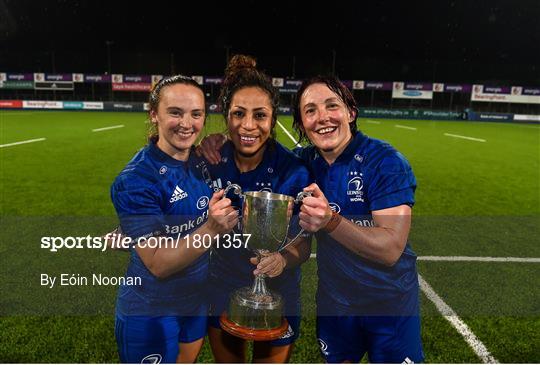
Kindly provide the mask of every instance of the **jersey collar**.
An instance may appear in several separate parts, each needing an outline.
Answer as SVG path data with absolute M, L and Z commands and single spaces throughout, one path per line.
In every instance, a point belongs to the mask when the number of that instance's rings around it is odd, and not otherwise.
M 158 148 L 156 144 L 152 142 L 153 143 L 149 143 L 149 152 L 155 160 L 168 165 L 171 166 L 184 166 L 185 162 L 173 158 Z M 195 152 L 192 151 L 194 150 L 190 151 L 190 155 Z M 188 159 L 189 161 L 189 156 Z
M 239 170 L 234 159 L 234 144 L 230 141 L 226 142 L 223 147 L 222 151 L 222 155 L 227 158 L 231 160 L 231 164 L 233 165 L 235 170 L 238 175 L 247 175 L 256 174 L 262 170 L 266 170 L 271 167 L 273 168 L 276 159 L 275 152 L 277 147 L 276 143 L 273 139 L 269 139 L 266 143 L 267 145 L 263 154 L 263 158 L 259 164 L 256 168 L 250 171 L 243 173 Z
M 358 130 L 353 136 L 351 142 L 347 146 L 343 152 L 338 156 L 335 162 L 347 162 L 351 160 L 354 156 L 358 152 L 359 148 L 368 137 Z
M 354 156 L 358 152 L 359 148 L 368 137 L 358 130 L 353 136 L 351 142 L 347 145 L 345 149 L 336 159 L 333 164 L 343 162 L 348 163 Z M 318 164 L 322 164 L 324 167 L 329 165 L 325 159 L 322 156 L 318 149 L 313 145 L 314 153 L 314 159 L 318 161 Z

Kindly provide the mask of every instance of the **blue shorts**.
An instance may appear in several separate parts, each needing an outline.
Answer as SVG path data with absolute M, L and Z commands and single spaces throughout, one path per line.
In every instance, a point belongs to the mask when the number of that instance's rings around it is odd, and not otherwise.
M 416 363 L 423 362 L 424 358 L 421 341 L 420 330 L 420 316 L 317 316 L 317 336 L 322 354 L 328 363 L 341 363 L 347 361 L 358 363 L 367 351 L 370 363 Z
M 291 315 L 284 315 L 289 324 L 287 332 L 280 338 L 269 342 L 271 346 L 280 346 L 289 345 L 295 342 L 299 335 L 300 323 L 300 299 L 295 295 L 290 295 L 288 296 L 283 296 L 285 303 L 285 309 L 286 313 Z M 221 329 L 219 318 L 222 313 L 228 309 L 230 293 L 222 290 L 215 290 L 210 297 L 210 314 L 208 318 L 208 324 L 215 328 Z
M 179 343 L 189 343 L 204 337 L 207 332 L 207 316 L 174 316 L 154 317 L 122 315 L 117 313 L 115 324 L 115 334 L 121 363 L 175 363 L 179 352 Z

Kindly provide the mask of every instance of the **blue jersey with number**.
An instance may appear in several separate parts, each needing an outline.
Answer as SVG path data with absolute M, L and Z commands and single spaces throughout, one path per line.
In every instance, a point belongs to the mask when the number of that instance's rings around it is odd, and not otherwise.
M 374 223 L 371 212 L 404 204 L 412 206 L 414 202 L 414 193 L 416 186 L 416 179 L 406 158 L 387 143 L 367 136 L 358 132 L 343 152 L 330 166 L 314 147 L 310 146 L 296 151 L 311 168 L 317 183 L 326 197 L 332 209 L 359 226 L 373 227 Z M 390 268 L 365 259 L 352 252 L 325 233 L 321 231 L 316 234 L 317 241 L 318 285 L 318 303 L 333 303 L 327 307 L 333 314 L 340 313 L 361 314 L 374 313 L 399 315 L 401 300 L 406 293 L 415 291 L 418 284 L 416 268 L 416 256 L 408 243 L 397 263 Z
M 267 191 L 291 196 L 296 199 L 297 194 L 312 182 L 310 173 L 302 161 L 292 152 L 274 140 L 269 140 L 262 161 L 254 170 L 242 173 L 238 170 L 234 158 L 234 145 L 230 142 L 225 143 L 221 151 L 222 161 L 217 165 L 208 165 L 213 181 L 214 190 L 218 190 L 232 183 L 240 185 L 243 192 L 252 191 Z M 222 245 L 213 250 L 211 260 L 211 282 L 231 290 L 252 284 L 254 279 L 253 272 L 255 266 L 248 260 L 256 255 L 243 246 L 239 248 L 227 248 Z M 283 293 L 299 291 L 300 275 L 300 268 L 295 268 L 290 270 L 286 270 L 278 277 L 266 280 L 269 286 Z M 290 238 L 300 231 L 296 215 L 291 220 L 289 232 Z M 240 208 L 242 202 L 231 190 L 227 197 L 231 199 L 234 206 Z
M 122 231 L 136 242 L 143 242 L 154 236 L 166 236 L 175 239 L 183 237 L 207 221 L 208 205 L 212 193 L 201 171 L 196 167 L 199 160 L 192 151 L 187 162 L 176 160 L 162 152 L 155 144 L 151 143 L 137 153 L 115 180 L 111 188 L 111 197 L 119 218 Z M 204 300 L 204 286 L 207 281 L 209 254 L 205 253 L 183 270 L 163 279 L 156 278 L 146 267 L 132 246 L 129 265 L 125 276 L 141 277 L 142 285 L 120 286 L 117 310 L 123 314 L 152 315 L 187 315 L 200 310 L 199 306 Z

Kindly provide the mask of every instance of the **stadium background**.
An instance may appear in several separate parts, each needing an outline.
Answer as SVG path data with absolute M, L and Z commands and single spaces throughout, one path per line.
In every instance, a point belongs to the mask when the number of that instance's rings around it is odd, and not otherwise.
M 296 143 L 288 108 L 299 79 L 317 73 L 335 73 L 348 83 L 361 107 L 359 128 L 374 137 L 387 140 L 408 156 L 419 182 L 411 242 L 419 257 L 422 291 L 423 337 L 427 362 L 540 362 L 540 292 L 538 284 L 540 255 L 540 101 L 540 7 L 535 1 L 493 1 L 401 4 L 389 1 L 376 4 L 333 4 L 324 10 L 297 2 L 262 6 L 252 1 L 175 5 L 158 2 L 150 6 L 123 3 L 44 1 L 38 9 L 32 2 L 0 0 L 0 56 L 1 270 L 0 362 L 117 362 L 113 328 L 115 287 L 45 289 L 39 285 L 39 274 L 69 272 L 122 274 L 126 263 L 126 254 L 88 250 L 52 253 L 39 248 L 40 236 L 98 235 L 117 223 L 108 195 L 109 185 L 134 152 L 144 144 L 145 124 L 144 103 L 154 75 L 188 74 L 203 82 L 211 111 L 217 112 L 215 104 L 226 59 L 237 52 L 253 53 L 281 90 L 281 110 L 278 140 L 290 147 Z M 316 262 L 312 259 L 304 265 L 302 336 L 293 355 L 292 362 L 321 362 L 314 333 L 313 298 L 316 285 Z M 222 117 L 212 113 L 207 122 L 204 133 L 224 131 Z M 206 344 L 199 361 L 213 361 Z M 121 83 L 111 83 L 113 75 L 121 75 Z M 491 101 L 474 101 L 479 96 Z

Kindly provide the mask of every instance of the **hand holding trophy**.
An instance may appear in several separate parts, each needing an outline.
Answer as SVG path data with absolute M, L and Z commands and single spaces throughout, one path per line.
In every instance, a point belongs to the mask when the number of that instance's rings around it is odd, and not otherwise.
M 295 200 L 292 196 L 262 191 L 251 191 L 242 193 L 240 186 L 232 184 L 225 189 L 224 198 L 229 190 L 234 189 L 234 193 L 239 195 L 243 198 L 242 213 L 242 237 L 247 237 L 247 247 L 256 254 L 259 262 L 263 256 L 280 251 L 295 241 L 303 233 L 303 229 L 291 240 L 287 242 L 287 237 L 294 204 L 299 203 L 311 193 L 300 192 Z M 282 316 L 283 302 L 281 295 L 268 289 L 265 282 L 266 275 L 260 274 L 256 276 L 252 286 L 238 289 L 231 294 L 228 313 L 223 313 L 220 318 L 220 322 L 223 329 L 236 336 L 244 339 L 258 341 L 267 341 L 279 338 L 287 331 L 288 325 L 287 320 Z

